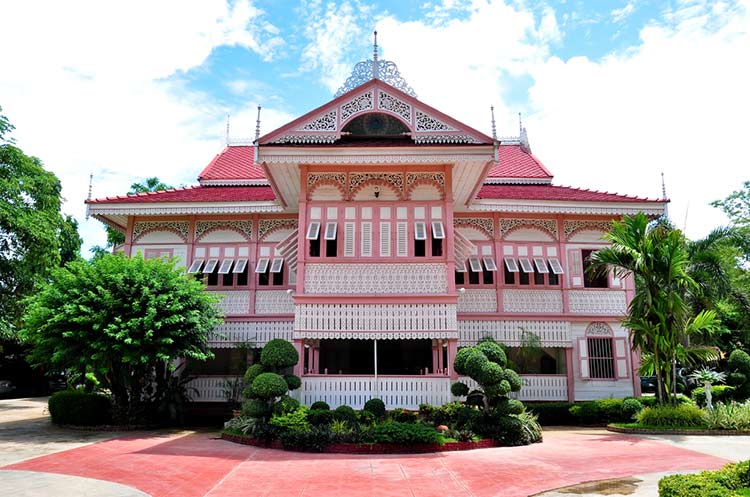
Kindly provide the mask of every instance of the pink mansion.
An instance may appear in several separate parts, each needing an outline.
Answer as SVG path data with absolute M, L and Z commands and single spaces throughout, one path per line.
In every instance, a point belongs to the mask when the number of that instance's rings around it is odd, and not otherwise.
M 438 405 L 451 401 L 450 383 L 457 378 L 452 366 L 457 349 L 489 336 L 506 345 L 524 383 L 520 400 L 578 400 L 639 395 L 638 361 L 620 321 L 633 294 L 632 280 L 586 273 L 587 257 L 604 244 L 602 237 L 613 218 L 641 211 L 653 216 L 663 215 L 666 202 L 554 185 L 552 174 L 531 152 L 524 129 L 519 137 L 495 139 L 419 101 L 391 62 L 378 60 L 360 63 L 334 99 L 250 144 L 229 145 L 202 170 L 194 187 L 87 201 L 90 215 L 124 232 L 127 240 L 118 250 L 147 257 L 175 256 L 187 272 L 203 279 L 209 290 L 219 293 L 225 320 L 211 341 L 217 359 L 195 367 L 198 402 L 223 402 L 225 381 L 243 372 L 240 344 L 260 347 L 273 337 L 292 341 L 301 356 L 296 370 L 303 380 L 298 399 L 308 405 L 317 400 L 359 408 L 371 397 L 381 397 L 388 407 L 416 408 L 422 402 Z

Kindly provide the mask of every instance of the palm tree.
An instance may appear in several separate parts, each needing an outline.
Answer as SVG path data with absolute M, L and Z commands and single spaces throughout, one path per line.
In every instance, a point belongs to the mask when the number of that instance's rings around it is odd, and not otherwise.
M 594 253 L 590 270 L 602 272 L 613 269 L 620 278 L 632 273 L 635 281 L 635 293 L 622 324 L 630 330 L 632 346 L 650 355 L 657 382 L 657 393 L 660 404 L 665 402 L 665 393 L 674 391 L 675 382 L 674 371 L 678 356 L 685 355 L 683 339 L 686 334 L 715 328 L 717 324 L 715 314 L 699 314 L 693 317 L 686 298 L 699 288 L 687 272 L 690 260 L 683 234 L 663 220 L 652 222 L 643 212 L 632 216 L 626 216 L 620 221 L 613 221 L 612 229 L 605 237 L 611 245 Z

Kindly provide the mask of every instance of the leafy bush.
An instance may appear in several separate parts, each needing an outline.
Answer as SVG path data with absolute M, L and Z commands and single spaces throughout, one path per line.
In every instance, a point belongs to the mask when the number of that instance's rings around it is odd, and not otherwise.
M 524 405 L 520 401 L 513 399 L 501 398 L 495 407 L 495 412 L 499 415 L 508 415 L 513 414 L 518 415 L 524 411 Z
M 391 422 L 379 425 L 374 428 L 372 434 L 375 441 L 381 443 L 408 444 L 415 444 L 422 443 L 427 444 L 440 442 L 440 434 L 433 428 L 427 425 L 420 423 L 411 423 Z
M 334 419 L 338 421 L 345 421 L 348 423 L 353 424 L 357 421 L 357 416 L 355 410 L 351 407 L 347 405 L 343 405 L 336 408 L 334 412 Z
M 287 392 L 288 386 L 283 377 L 275 373 L 268 372 L 259 374 L 253 381 L 251 388 L 252 395 L 261 399 L 270 400 L 283 395 Z
M 269 423 L 270 425 L 279 429 L 281 433 L 290 432 L 305 432 L 310 430 L 310 425 L 307 420 L 307 408 L 303 406 L 299 406 L 296 410 L 283 415 L 273 415 Z
M 644 406 L 638 399 L 632 398 L 627 398 L 622 401 L 621 412 L 622 417 L 626 420 L 633 420 L 638 413 L 642 410 Z
M 334 418 L 334 412 L 329 410 L 319 409 L 310 409 L 307 414 L 307 418 L 310 424 L 315 425 L 313 426 L 329 425 L 333 422 Z
M 386 413 L 385 404 L 380 398 L 374 398 L 367 401 L 364 406 L 362 410 L 371 412 L 376 418 L 381 419 L 385 417 Z
M 287 374 L 289 375 L 284 375 L 284 378 L 287 384 L 289 390 L 296 390 L 300 388 L 301 386 L 301 380 L 302 379 L 297 376 L 292 374 Z
M 316 401 L 311 405 L 310 409 L 313 410 L 330 410 L 330 407 L 326 402 L 322 401 Z
M 741 463 L 730 464 L 717 471 L 706 471 L 696 474 L 674 475 L 666 476 L 659 481 L 659 497 L 692 497 L 696 496 L 707 497 L 740 497 L 748 492 L 739 493 L 738 490 L 750 488 L 750 461 L 740 462 Z
M 704 412 L 696 406 L 684 404 L 675 406 L 667 405 L 659 407 L 648 407 L 643 409 L 637 416 L 637 420 L 639 424 L 647 426 L 688 427 L 703 425 L 703 418 Z
M 454 423 L 458 411 L 465 407 L 459 402 L 450 402 L 434 410 L 432 414 L 432 421 L 437 425 L 449 425 Z
M 240 416 L 240 417 L 233 418 L 226 423 L 224 427 L 225 431 L 242 435 L 253 437 L 261 424 L 264 424 L 263 421 L 256 418 Z
M 270 407 L 267 402 L 265 402 L 259 399 L 249 399 L 243 403 L 241 411 L 241 415 L 254 418 L 265 418 L 269 415 L 271 411 Z
M 394 421 L 402 423 L 413 423 L 417 422 L 418 418 L 418 414 L 414 412 L 409 411 L 399 408 L 390 411 L 390 418 Z
M 537 414 L 539 423 L 543 426 L 560 425 L 571 425 L 575 424 L 575 419 L 569 409 L 574 405 L 569 402 L 539 402 L 535 403 L 526 403 L 527 409 Z
M 527 444 L 541 442 L 542 440 L 542 429 L 535 414 L 527 411 L 524 411 L 516 415 L 521 423 L 523 434 L 524 437 L 528 438 Z
M 725 402 L 732 398 L 735 387 L 727 385 L 717 385 L 711 387 L 712 402 Z M 702 387 L 698 387 L 692 391 L 691 395 L 694 402 L 700 407 L 706 407 L 706 400 L 705 389 Z
M 307 431 L 289 431 L 285 432 L 280 435 L 280 441 L 285 448 L 313 452 L 320 452 L 333 441 L 328 427 L 314 427 Z
M 256 377 L 263 373 L 267 371 L 261 363 L 257 363 L 250 366 L 246 371 L 244 377 L 244 385 L 251 386 Z
M 736 349 L 730 355 L 728 361 L 728 366 L 730 373 L 739 373 L 739 375 L 735 375 L 731 381 L 735 382 L 742 377 L 740 375 L 744 376 L 744 382 L 738 383 L 732 383 L 736 386 L 735 399 L 740 400 L 745 400 L 750 398 L 750 355 L 743 351 L 744 350 Z
M 297 351 L 291 343 L 283 339 L 272 339 L 263 348 L 261 352 L 261 363 L 267 368 L 278 370 L 294 366 L 298 362 L 299 358 Z
M 295 411 L 300 407 L 300 403 L 295 399 L 286 395 L 284 395 L 274 404 L 273 409 L 273 413 L 277 415 L 283 415 Z
M 727 403 L 717 402 L 712 409 L 705 412 L 704 419 L 706 426 L 711 429 L 750 430 L 750 400 L 742 404 L 732 401 Z
M 597 402 L 581 402 L 570 407 L 570 413 L 578 424 L 590 425 L 593 424 L 603 424 L 601 410 Z
M 48 402 L 49 411 L 53 423 L 58 424 L 85 426 L 92 426 L 110 424 L 112 420 L 111 413 L 111 402 L 109 398 L 100 394 L 86 393 L 79 391 L 69 390 L 53 393 Z
M 428 422 L 433 421 L 433 416 L 435 412 L 438 408 L 430 404 L 424 403 L 419 403 L 419 414 L 420 418 Z
M 456 397 L 461 397 L 469 395 L 469 387 L 464 383 L 459 381 L 452 384 L 451 387 L 451 391 L 452 395 Z
M 369 426 L 375 423 L 377 417 L 371 412 L 367 410 L 362 410 L 357 413 L 358 418 L 358 422 L 360 425 Z

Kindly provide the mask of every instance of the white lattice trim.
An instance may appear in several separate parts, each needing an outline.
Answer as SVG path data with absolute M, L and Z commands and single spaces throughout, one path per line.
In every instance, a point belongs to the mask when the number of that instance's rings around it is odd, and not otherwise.
M 607 315 L 620 316 L 627 312 L 626 296 L 624 291 L 612 290 L 571 290 L 568 292 L 569 302 L 569 312 L 577 314 Z
M 233 322 L 226 322 L 216 327 L 209 339 L 209 345 L 213 348 L 234 348 L 240 345 L 250 345 L 254 347 L 261 347 L 270 340 L 279 338 L 291 341 L 293 333 L 293 321 L 261 321 L 257 322 L 239 321 Z
M 250 311 L 250 291 L 220 291 L 215 293 L 223 297 L 221 301 L 218 304 L 219 309 L 226 315 L 247 315 Z
M 384 331 L 378 332 L 354 332 L 350 331 L 346 332 L 340 331 L 323 332 L 309 331 L 294 331 L 294 339 L 360 339 L 364 340 L 403 339 L 458 339 L 458 331 L 431 331 L 391 332 Z
M 468 290 L 459 294 L 458 301 L 458 312 L 482 312 L 493 313 L 497 311 L 497 295 L 495 289 L 481 289 L 477 290 Z
M 412 106 L 392 95 L 380 90 L 378 96 L 378 109 L 390 112 L 397 115 L 411 125 L 412 121 Z
M 226 228 L 239 232 L 248 240 L 252 239 L 253 225 L 253 220 L 228 220 L 226 221 L 210 220 L 208 221 L 196 221 L 195 228 L 195 238 L 196 240 L 206 233 L 215 229 Z
M 511 232 L 519 228 L 526 227 L 539 229 L 549 234 L 556 240 L 558 240 L 557 221 L 552 219 L 525 219 L 512 218 L 508 219 L 500 219 L 500 235 L 502 239 Z
M 384 331 L 389 332 L 438 331 L 456 331 L 456 304 L 297 304 L 295 311 L 295 331 L 350 332 Z
M 444 264 L 307 264 L 305 268 L 305 293 L 318 294 L 438 294 L 447 292 L 446 268 Z
M 587 230 L 599 231 L 603 233 L 606 233 L 610 231 L 612 227 L 611 221 L 580 220 L 565 220 L 563 226 L 563 231 L 566 240 L 570 239 L 574 234 L 580 231 Z
M 503 308 L 504 312 L 534 313 L 563 313 L 562 292 L 558 290 L 521 290 L 509 289 L 503 291 Z
M 497 341 L 508 346 L 521 346 L 524 331 L 531 332 L 538 336 L 544 347 L 572 347 L 572 333 L 570 323 L 566 321 L 522 320 L 500 320 L 496 321 L 476 320 L 459 320 L 458 324 L 459 336 L 459 345 L 464 346 L 474 345 L 485 336 L 490 336 Z
M 426 143 L 482 143 L 473 136 L 463 134 L 441 134 L 425 133 L 412 136 L 414 141 L 414 142 L 419 144 Z
M 294 313 L 293 295 L 285 290 L 257 290 L 255 298 L 255 314 L 290 314 Z
M 188 235 L 189 223 L 188 221 L 136 221 L 134 225 L 131 238 L 134 242 L 142 235 L 151 231 L 163 230 L 173 232 L 179 235 L 183 240 L 187 240 Z
M 335 109 L 311 121 L 306 123 L 297 129 L 297 131 L 324 131 L 328 132 L 333 131 L 337 131 L 337 110 Z
M 340 110 L 341 122 L 343 123 L 354 116 L 365 111 L 374 109 L 374 95 L 372 89 L 366 92 L 341 105 Z
M 457 131 L 455 128 L 440 120 L 430 115 L 416 109 L 415 114 L 415 130 L 418 132 L 453 131 Z

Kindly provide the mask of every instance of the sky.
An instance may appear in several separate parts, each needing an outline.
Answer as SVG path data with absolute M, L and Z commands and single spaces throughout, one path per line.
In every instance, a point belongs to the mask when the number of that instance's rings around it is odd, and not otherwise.
M 0 3 L 0 107 L 16 128 L 12 136 L 26 153 L 39 157 L 63 182 L 64 212 L 76 216 L 86 253 L 91 246 L 105 243 L 103 224 L 84 215 L 91 173 L 94 198 L 127 193 L 132 183 L 154 176 L 173 186 L 197 184 L 197 175 L 226 144 L 228 121 L 230 141 L 254 137 L 257 105 L 262 106 L 261 133 L 266 133 L 329 101 L 358 61 L 372 58 L 372 31 L 377 30 L 381 58 L 394 61 L 421 101 L 491 135 L 490 105 L 494 105 L 499 136 L 518 136 L 520 112 L 534 153 L 554 175 L 553 183 L 660 199 L 664 173 L 671 219 L 693 239 L 728 221 L 710 202 L 725 197 L 750 179 L 750 0 L 595 0 L 435 0 L 431 1 L 271 0 L 137 0 L 121 1 L 5 0 Z

